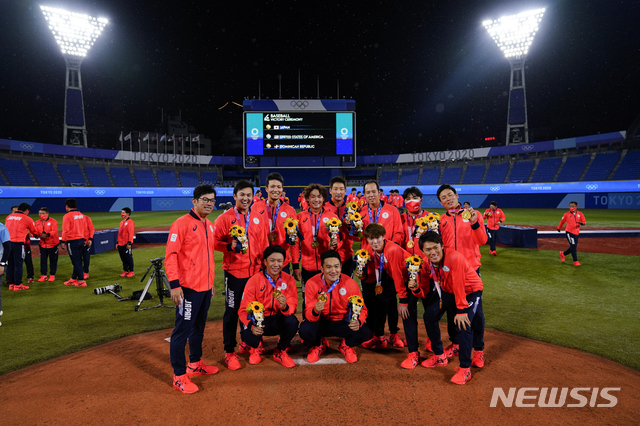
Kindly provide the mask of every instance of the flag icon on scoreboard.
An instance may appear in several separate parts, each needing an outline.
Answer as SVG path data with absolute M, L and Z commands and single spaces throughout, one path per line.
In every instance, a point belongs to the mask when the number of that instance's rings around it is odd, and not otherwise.
M 274 125 L 273 129 L 274 127 L 274 130 L 278 130 L 279 128 L 279 126 L 278 125 Z

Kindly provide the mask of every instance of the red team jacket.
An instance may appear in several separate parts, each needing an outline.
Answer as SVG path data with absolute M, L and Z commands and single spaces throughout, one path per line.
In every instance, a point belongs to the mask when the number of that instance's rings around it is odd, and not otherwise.
M 385 244 L 383 250 L 385 261 L 383 268 L 392 279 L 401 304 L 408 304 L 408 289 L 407 285 L 408 279 L 408 271 L 405 260 L 412 255 L 398 245 L 385 238 Z M 376 271 L 379 266 L 380 257 L 376 252 L 375 254 L 369 245 L 366 249 L 371 257 L 371 261 L 367 265 L 367 273 L 362 282 L 371 283 L 376 282 Z
M 43 238 L 41 234 L 39 245 L 42 248 L 52 248 L 58 246 L 59 242 L 60 242 L 58 230 L 58 224 L 56 220 L 50 217 L 45 221 L 41 219 L 35 222 L 35 226 L 40 234 L 45 233 L 50 233 L 51 235 Z
M 325 274 L 317 274 L 306 282 L 304 318 L 312 322 L 316 322 L 319 320 L 340 321 L 345 319 L 347 315 L 348 298 L 353 295 L 362 296 L 359 285 L 351 278 L 344 274 L 340 274 L 340 282 L 336 286 L 329 294 L 323 310 L 319 316 L 314 309 L 315 304 L 318 300 L 318 295 L 324 291 L 328 291 L 328 287 L 323 280 Z M 365 322 L 368 314 L 367 307 L 363 306 L 359 319 L 361 326 Z
M 326 228 L 326 223 L 332 218 L 338 218 L 334 213 L 323 208 L 319 214 L 312 214 L 309 210 L 300 212 L 297 216 L 300 230 L 305 240 L 299 240 L 299 245 L 301 253 L 301 267 L 308 271 L 317 271 L 321 270 L 321 263 L 320 258 L 321 254 L 330 249 L 330 238 L 328 230 Z M 317 240 L 319 244 L 317 248 L 312 247 L 315 225 L 318 220 L 320 221 Z M 343 243 L 339 235 L 337 249 L 339 252 Z
M 30 233 L 37 237 L 41 234 L 36 228 L 34 221 L 31 218 L 20 211 L 16 211 L 15 213 L 12 213 L 6 217 L 5 223 L 10 235 L 10 241 L 17 243 L 24 243 L 27 236 Z
M 359 201 L 357 194 L 350 194 L 348 195 L 347 196 L 345 202 L 348 203 L 352 201 L 360 202 Z
M 373 222 L 381 224 L 385 228 L 386 232 L 385 238 L 401 245 L 405 236 L 400 215 L 397 208 L 381 201 L 380 218 L 376 217 L 377 210 L 370 212 L 373 218 Z M 369 223 L 371 223 L 369 215 L 369 205 L 367 204 L 360 209 L 360 215 L 362 216 L 363 224 L 363 231 Z M 361 244 L 362 248 L 368 248 L 369 244 L 363 236 Z
M 213 286 L 215 278 L 215 262 L 214 253 L 215 247 L 213 235 L 214 231 L 213 224 L 207 219 L 203 222 L 193 209 L 189 213 L 177 219 L 171 226 L 166 248 L 165 261 L 165 268 L 171 289 L 182 287 L 189 288 L 202 293 L 210 289 L 215 293 Z
M 498 208 L 494 212 L 489 208 L 485 210 L 483 217 L 487 219 L 487 228 L 491 230 L 499 230 L 499 224 L 505 220 L 505 216 L 502 210 Z
M 416 219 L 427 216 L 429 212 L 425 210 L 421 210 L 415 217 L 411 215 L 407 212 L 402 213 L 401 216 L 402 227 L 404 232 L 404 237 L 401 246 L 411 254 L 418 254 L 422 256 L 422 251 L 420 250 L 418 242 L 419 238 L 414 232 L 416 228 L 415 221 Z M 414 244 L 413 248 L 406 247 L 409 240 L 412 240 Z
M 443 256 L 443 260 L 440 268 L 434 266 L 436 277 L 431 277 L 430 261 L 424 261 L 419 277 L 420 290 L 419 294 L 414 292 L 418 297 L 424 298 L 429 292 L 431 278 L 439 282 L 442 290 L 443 291 L 454 295 L 458 314 L 468 313 L 469 305 L 466 299 L 466 295 L 483 289 L 483 284 L 474 267 L 470 265 L 463 255 L 451 249 L 445 249 Z
M 120 222 L 119 227 L 117 243 L 118 246 L 125 246 L 133 243 L 133 239 L 135 232 L 135 225 L 133 220 L 129 218 L 124 219 Z
M 85 241 L 92 240 L 94 236 L 95 232 L 95 228 L 92 221 L 89 216 L 85 215 L 84 216 L 86 228 L 85 233 Z
M 286 231 L 284 227 L 284 222 L 290 217 L 297 220 L 297 214 L 294 208 L 287 204 L 280 202 L 276 219 L 274 230 L 276 234 L 276 240 L 272 243 L 267 239 L 269 245 L 273 244 L 281 246 L 285 250 L 286 256 L 283 267 L 290 263 L 294 263 L 294 270 L 299 261 L 299 248 L 297 244 L 289 246 L 286 242 Z M 273 221 L 273 216 L 275 213 L 275 208 L 271 208 L 266 200 L 262 200 L 252 205 L 251 209 L 267 219 L 265 231 L 267 234 L 271 232 Z
M 440 225 L 440 234 L 442 238 L 444 248 L 456 250 L 465 257 L 472 267 L 476 270 L 481 266 L 481 256 L 479 246 L 485 244 L 488 238 L 485 230 L 484 223 L 478 212 L 478 220 L 475 224 L 471 224 L 470 220 L 463 220 L 460 215 L 463 211 L 462 209 L 455 213 L 448 212 L 441 216 Z
M 83 214 L 76 209 L 72 209 L 63 216 L 62 233 L 62 241 L 67 242 L 80 239 L 84 240 L 87 233 L 87 223 Z
M 223 264 L 222 269 L 237 278 L 246 278 L 250 277 L 259 271 L 262 266 L 262 256 L 266 247 L 268 247 L 266 215 L 254 208 L 249 209 L 249 214 L 250 218 L 249 225 L 247 230 L 246 216 L 239 213 L 235 207 L 225 212 L 217 218 L 214 224 L 214 232 L 215 250 L 219 251 L 223 253 Z M 229 234 L 231 227 L 237 224 L 245 228 L 248 233 L 248 250 L 246 254 L 242 254 L 241 252 L 229 251 L 228 247 L 232 243 L 232 238 Z
M 559 231 L 566 222 L 566 232 L 576 235 L 579 235 L 581 225 L 586 225 L 586 219 L 583 214 L 583 213 L 576 210 L 575 214 L 569 211 L 564 214 L 558 226 Z
M 240 319 L 245 326 L 249 328 L 249 321 L 246 309 L 251 302 L 257 301 L 263 304 L 265 309 L 264 314 L 265 318 L 280 313 L 286 316 L 295 315 L 298 303 L 297 287 L 293 277 L 285 272 L 281 272 L 279 279 L 275 283 L 278 289 L 283 293 L 287 300 L 287 304 L 285 310 L 281 310 L 279 303 L 273 295 L 274 289 L 264 274 L 264 269 L 258 273 L 254 275 L 247 281 L 238 312 Z
M 386 194 L 382 193 L 380 193 L 379 198 L 382 201 L 386 203 L 387 203 L 388 198 Z
M 342 206 L 338 207 L 330 200 L 324 204 L 325 210 L 330 211 L 334 214 L 341 220 L 343 224 L 341 228 L 341 233 L 343 241 L 342 245 L 338 251 L 339 252 L 342 263 L 353 256 L 353 238 L 349 234 L 349 227 L 345 223 L 345 214 L 346 206 L 347 202 L 344 202 Z

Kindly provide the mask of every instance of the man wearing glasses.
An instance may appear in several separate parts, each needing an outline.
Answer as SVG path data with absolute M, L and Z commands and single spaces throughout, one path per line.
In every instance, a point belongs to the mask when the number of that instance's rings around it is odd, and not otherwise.
M 207 218 L 215 206 L 216 190 L 210 185 L 200 185 L 194 189 L 192 202 L 194 206 L 189 213 L 177 219 L 171 226 L 166 249 L 165 266 L 171 289 L 171 297 L 176 306 L 176 320 L 170 343 L 170 357 L 174 372 L 173 387 L 186 395 L 199 391 L 198 386 L 191 381 L 190 377 L 196 375 L 211 375 L 219 372 L 217 367 L 207 365 L 201 361 L 204 330 L 212 296 L 215 274 L 213 224 Z M 184 347 L 188 339 L 189 345 L 189 365 L 186 364 Z

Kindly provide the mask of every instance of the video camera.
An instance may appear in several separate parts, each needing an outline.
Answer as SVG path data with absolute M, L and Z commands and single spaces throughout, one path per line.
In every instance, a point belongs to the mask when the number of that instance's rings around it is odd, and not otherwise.
M 114 292 L 118 292 L 122 291 L 122 287 L 118 284 L 117 283 L 115 284 L 106 286 L 94 289 L 94 294 L 98 295 L 102 294 L 109 293 L 113 294 Z
M 150 262 L 156 267 L 162 267 L 162 263 L 165 258 L 166 257 L 158 257 L 160 258 L 151 259 Z
M 226 211 L 232 208 L 233 208 L 233 204 L 230 202 L 226 202 L 228 203 L 219 203 L 218 207 L 221 209 L 225 209 L 223 210 Z

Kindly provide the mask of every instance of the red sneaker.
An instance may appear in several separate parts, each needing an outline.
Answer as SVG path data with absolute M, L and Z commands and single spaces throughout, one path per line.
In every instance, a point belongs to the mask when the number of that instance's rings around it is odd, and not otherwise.
M 325 348 L 325 350 L 331 347 L 330 346 L 328 339 L 325 337 L 321 337 L 321 342 L 322 344 Z
M 89 274 L 87 273 L 83 273 L 83 277 L 85 281 L 87 279 L 89 278 Z
M 463 385 L 467 383 L 470 380 L 471 376 L 470 368 L 466 368 L 458 367 L 456 369 L 456 374 L 452 377 L 451 382 L 456 384 Z
M 258 348 L 250 348 L 249 364 L 255 365 L 260 363 L 261 361 L 261 357 Z
M 187 375 L 190 377 L 196 375 L 211 375 L 215 374 L 220 370 L 216 367 L 207 365 L 201 361 L 192 363 L 190 362 L 187 366 Z
M 236 354 L 234 353 L 227 353 L 226 352 L 224 361 L 227 366 L 229 370 L 237 370 L 241 368 L 241 365 Z
M 13 290 L 15 291 L 26 290 L 30 288 L 31 287 L 21 284 L 17 285 L 14 285 Z
M 490 254 L 494 256 L 497 256 L 497 252 L 494 250 L 489 252 L 491 253 Z
M 392 346 L 396 348 L 404 348 L 405 346 L 401 338 L 400 338 L 398 333 L 393 333 L 389 335 L 388 343 L 389 342 Z
M 250 353 L 251 351 L 251 347 L 246 344 L 247 343 L 241 342 L 239 345 L 239 353 L 242 354 Z
M 362 347 L 369 349 L 374 349 L 385 348 L 388 346 L 388 342 L 385 336 L 374 336 L 374 337 L 367 341 L 362 343 Z
M 86 281 L 82 280 L 83 281 L 77 281 L 75 284 L 76 287 L 87 287 Z
M 312 363 L 314 363 L 318 361 L 321 354 L 325 352 L 326 348 L 321 339 L 321 343 L 319 346 L 315 346 L 310 349 L 308 353 L 307 360 L 307 362 Z
M 354 348 L 347 346 L 345 340 L 343 339 L 339 347 L 340 352 L 345 356 L 345 360 L 349 363 L 353 363 L 357 362 L 357 355 L 354 349 Z
M 428 337 L 426 340 L 425 346 L 425 350 L 431 352 L 433 352 L 430 339 Z
M 402 362 L 400 366 L 403 368 L 408 369 L 413 369 L 417 366 L 420 361 L 420 357 L 418 351 L 414 352 L 409 353 L 407 358 Z
M 582 265 L 578 262 L 580 261 L 574 261 L 573 264 L 575 266 L 580 266 Z
M 263 344 L 263 340 L 261 340 L 258 347 L 259 354 L 262 355 L 266 352 L 265 351 Z
M 280 350 L 276 348 L 274 352 L 273 359 L 277 362 L 284 366 L 284 367 L 291 368 L 295 366 L 295 363 L 291 357 L 284 351 Z
M 126 277 L 134 277 L 135 275 L 134 271 L 130 271 L 132 272 L 128 272 L 126 275 Z
M 70 279 L 69 280 L 64 282 L 64 285 L 73 285 L 74 285 L 74 287 L 77 282 L 77 280 L 76 280 L 72 278 Z
M 565 257 L 564 252 L 560 251 L 559 254 L 561 262 L 565 262 Z
M 483 368 L 485 360 L 483 351 L 474 351 L 474 353 L 472 359 L 471 366 L 473 366 L 479 368 Z
M 121 277 L 125 277 L 127 276 L 127 272 L 125 270 L 123 273 L 118 276 Z
M 451 344 L 444 349 L 444 354 L 445 354 L 447 358 L 455 357 L 459 356 L 459 345 L 457 344 Z
M 14 291 L 15 286 L 14 284 L 10 284 L 9 287 L 9 291 Z
M 38 278 L 38 282 L 43 282 L 47 280 L 47 276 L 45 275 L 41 275 L 39 279 Z
M 28 283 L 34 283 L 34 278 L 28 278 Z
M 196 392 L 200 389 L 189 379 L 188 373 L 180 376 L 173 376 L 173 388 L 178 390 L 185 394 L 191 394 Z
M 421 362 L 422 367 L 431 368 L 445 366 L 448 364 L 448 360 L 445 354 L 437 355 L 434 354 L 427 359 Z
M 55 275 L 50 275 L 48 279 L 49 282 L 54 282 L 55 280 Z

